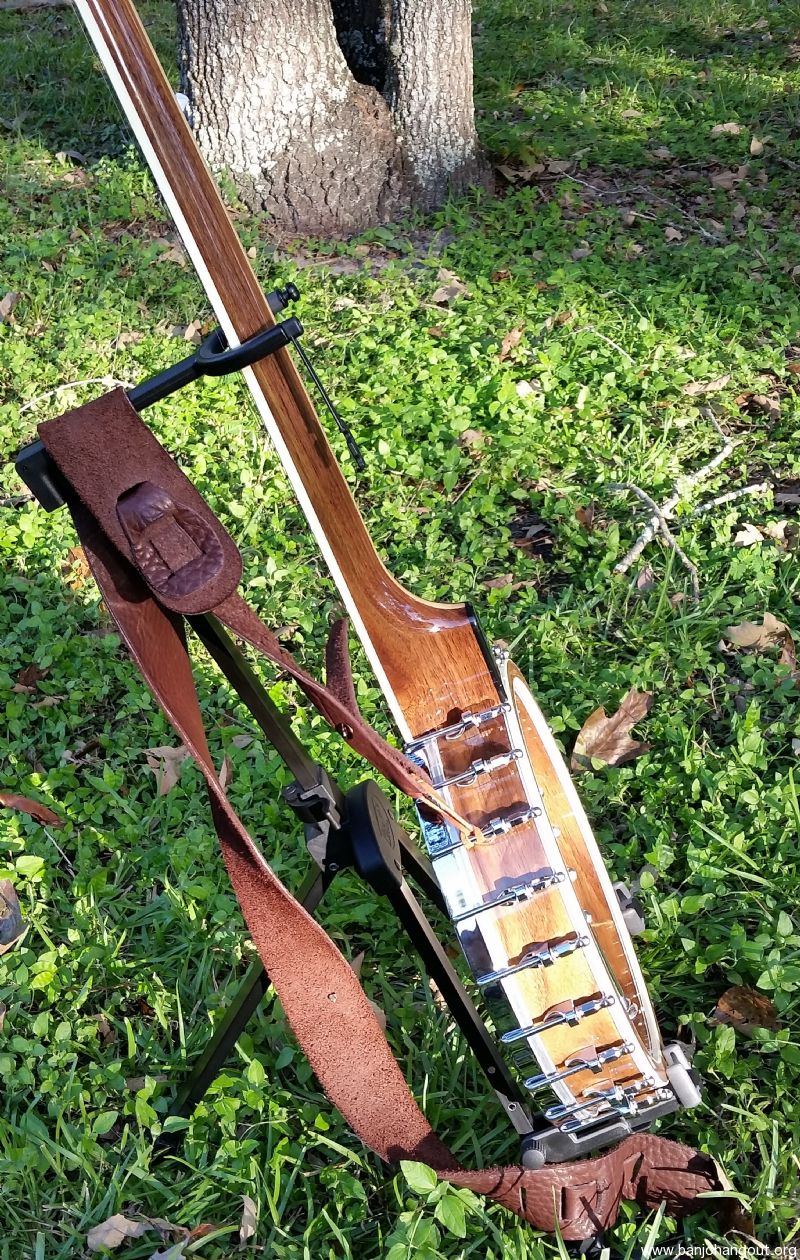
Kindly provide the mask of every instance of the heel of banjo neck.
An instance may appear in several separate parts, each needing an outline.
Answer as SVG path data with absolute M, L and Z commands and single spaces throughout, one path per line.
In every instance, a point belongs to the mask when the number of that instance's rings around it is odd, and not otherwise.
M 421 817 L 428 849 L 469 965 L 503 1027 L 511 1014 L 514 1024 L 500 1039 L 515 1044 L 542 1069 L 524 1082 L 532 1092 L 548 1088 L 558 1101 L 544 1111 L 545 1127 L 535 1133 L 530 1158 L 567 1159 L 618 1140 L 674 1110 L 700 1102 L 699 1083 L 679 1045 L 664 1047 L 626 922 L 627 901 L 614 888 L 559 750 L 521 675 L 505 653 L 497 653 L 492 678 L 499 686 L 490 705 L 449 711 L 449 721 L 412 739 L 406 751 L 428 769 L 435 785 L 448 796 L 455 809 L 480 827 L 489 842 L 466 849 L 452 827 Z

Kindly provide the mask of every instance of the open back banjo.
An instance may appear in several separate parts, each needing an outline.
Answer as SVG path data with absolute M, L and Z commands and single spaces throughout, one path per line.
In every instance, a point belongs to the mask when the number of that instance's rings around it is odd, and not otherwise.
M 504 652 L 488 648 L 470 606 L 428 603 L 407 592 L 389 575 L 374 548 L 287 348 L 245 369 L 246 382 L 374 670 L 409 757 L 426 771 L 449 812 L 420 807 L 423 836 L 475 982 L 488 998 L 498 999 L 500 1039 L 521 1071 L 525 1086 L 542 1104 L 548 1130 L 532 1159 L 563 1160 L 602 1147 L 701 1097 L 680 1045 L 663 1045 L 628 930 L 638 916 L 611 883 L 582 806 L 552 735 L 521 674 Z M 214 308 L 228 346 L 235 347 L 274 325 L 273 316 L 130 0 L 76 0 L 78 10 Z

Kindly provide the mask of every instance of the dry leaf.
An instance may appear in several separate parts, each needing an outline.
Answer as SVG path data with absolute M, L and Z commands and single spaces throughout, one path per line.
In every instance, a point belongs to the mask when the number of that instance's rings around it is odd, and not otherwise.
M 715 172 L 711 175 L 710 180 L 712 186 L 723 191 L 732 191 L 746 177 L 737 171 L 729 170 Z
M 25 936 L 27 929 L 22 914 L 15 888 L 9 879 L 0 880 L 0 956 L 10 951 Z
M 651 694 L 631 688 L 614 714 L 609 718 L 603 707 L 597 708 L 586 721 L 578 734 L 571 759 L 571 769 L 577 773 L 591 768 L 592 760 L 598 760 L 610 766 L 619 766 L 649 751 L 649 744 L 630 739 L 631 729 L 646 716 L 652 705 L 653 698 Z
M 788 550 L 796 545 L 800 531 L 795 523 L 788 521 L 777 521 L 762 527 L 762 533 L 774 541 L 781 549 Z
M 470 448 L 474 446 L 484 446 L 492 443 L 492 437 L 476 429 L 467 429 L 458 437 L 458 444 L 465 448 Z
M 21 297 L 21 293 L 17 292 L 9 291 L 0 300 L 0 324 L 6 321 Z
M 576 261 L 580 261 L 590 256 L 592 252 L 591 247 L 586 243 L 584 243 L 571 251 L 571 258 Z
M 724 375 L 709 381 L 703 382 L 697 381 L 688 383 L 682 387 L 682 392 L 686 395 L 691 397 L 702 396 L 722 390 L 729 384 L 731 378 L 730 375 Z
M 513 575 L 509 573 L 491 579 L 487 579 L 482 582 L 483 586 L 488 589 L 501 589 L 513 584 Z
M 780 1027 L 775 1007 L 769 998 L 749 987 L 736 986 L 728 989 L 719 999 L 709 1021 L 715 1024 L 729 1024 L 742 1033 L 751 1035 L 759 1028 L 775 1030 Z
M 49 671 L 40 669 L 37 665 L 32 663 L 20 670 L 16 676 L 15 682 L 11 689 L 15 693 L 34 693 L 37 689 L 36 685 L 40 680 L 44 679 Z
M 240 1246 L 244 1246 L 256 1234 L 257 1218 L 257 1206 L 253 1199 L 246 1194 L 242 1196 L 243 1204 L 243 1208 L 239 1236 Z
M 739 135 L 743 129 L 737 122 L 727 122 L 726 123 L 718 124 L 713 127 L 711 131 L 711 137 L 715 138 L 722 135 Z
M 4 1002 L 0 1002 L 0 1034 L 4 1033 L 3 1032 L 5 1019 L 6 1017 L 8 1009 Z
M 160 243 L 165 246 L 164 251 L 160 254 L 156 260 L 157 263 L 171 262 L 176 263 L 182 267 L 186 267 L 188 263 L 188 257 L 183 247 L 178 241 L 170 242 L 163 238 Z
M 504 336 L 498 356 L 499 361 L 502 362 L 508 358 L 511 352 L 519 343 L 523 335 L 523 331 L 522 327 L 514 327 Z
M 68 550 L 65 557 L 60 566 L 60 572 L 64 581 L 74 592 L 81 589 L 91 574 L 90 566 L 82 547 L 76 546 Z
M 441 267 L 437 275 L 440 285 L 433 294 L 431 300 L 435 303 L 441 305 L 450 305 L 460 296 L 467 293 L 467 288 L 455 274 Z
M 674 157 L 672 152 L 667 146 L 661 146 L 651 151 L 653 157 L 662 160 L 666 160 Z
M 592 502 L 585 506 L 577 508 L 574 514 L 576 519 L 587 532 L 592 530 L 594 520 L 597 510 L 597 505 Z
M 642 593 L 646 593 L 654 589 L 656 585 L 654 571 L 650 565 L 645 565 L 638 574 L 635 581 L 635 588 Z
M 541 395 L 543 391 L 539 382 L 534 383 L 524 380 L 516 382 L 515 389 L 518 397 L 522 399 L 536 395 Z
M 781 408 L 780 399 L 775 395 L 753 394 L 749 400 L 749 405 L 753 407 L 760 412 L 767 415 L 771 419 L 778 419 L 781 414 Z
M 97 1034 L 102 1046 L 106 1047 L 112 1045 L 116 1040 L 116 1033 L 109 1021 L 106 1015 L 103 1013 L 89 1017 L 97 1023 Z
M 223 792 L 225 792 L 232 776 L 232 772 L 233 768 L 232 763 L 229 757 L 225 754 L 218 775 L 219 784 Z
M 631 108 L 622 112 L 621 117 L 622 119 L 627 120 L 642 117 L 642 111 Z
M 234 737 L 231 741 L 232 746 L 238 749 L 244 749 L 253 743 L 253 736 L 246 734 L 241 734 Z
M 111 348 L 115 350 L 122 350 L 126 349 L 130 346 L 139 344 L 144 338 L 144 332 L 131 330 L 129 331 L 122 331 L 111 341 Z
M 750 142 L 749 151 L 752 156 L 759 156 L 763 154 L 764 150 L 764 142 L 753 135 Z
M 174 746 L 162 746 L 145 749 L 146 767 L 155 773 L 157 781 L 157 792 L 158 796 L 164 796 L 178 783 L 180 776 L 180 769 L 184 761 L 191 756 L 185 745 Z
M 664 231 L 664 235 L 667 242 L 681 242 L 684 238 L 682 232 L 671 226 L 667 226 Z
M 786 624 L 778 620 L 770 612 L 765 612 L 762 624 L 748 621 L 732 626 L 727 627 L 724 632 L 725 639 L 734 646 L 741 648 L 764 648 L 771 647 L 783 642 L 785 638 L 790 632 Z
M 56 827 L 64 826 L 63 820 L 48 807 L 27 797 L 6 791 L 0 791 L 0 805 L 28 814 L 38 822 Z
M 756 545 L 763 542 L 763 535 L 758 527 L 750 523 L 745 523 L 741 529 L 736 533 L 734 540 L 734 545 L 741 547 Z
M 116 1214 L 89 1230 L 87 1237 L 87 1245 L 90 1251 L 98 1251 L 102 1249 L 113 1249 L 118 1247 L 127 1240 L 140 1237 L 151 1229 L 151 1225 L 146 1221 L 133 1221 L 120 1214 Z
M 561 174 L 566 173 L 572 168 L 573 164 L 572 160 L 556 159 L 549 159 L 546 164 L 548 172 L 554 174 Z
M 797 755 L 800 755 L 800 739 L 793 738 L 791 742 L 792 751 Z

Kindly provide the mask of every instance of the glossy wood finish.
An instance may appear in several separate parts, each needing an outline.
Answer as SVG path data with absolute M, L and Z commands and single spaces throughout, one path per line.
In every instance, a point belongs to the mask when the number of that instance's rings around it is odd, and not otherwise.
M 466 606 L 427 603 L 406 591 L 393 579 L 377 555 L 288 350 L 280 351 L 245 373 L 253 396 L 363 642 L 402 734 L 412 738 L 497 704 L 501 694 Z M 275 322 L 260 287 L 130 0 L 75 0 L 231 345 L 247 338 Z M 598 856 L 587 849 L 585 820 L 579 818 L 536 726 L 522 713 L 521 734 L 549 820 L 561 829 L 560 847 L 566 864 L 577 872 L 571 912 L 560 892 L 547 893 L 507 912 L 488 912 L 481 931 L 495 957 L 520 958 L 533 944 L 563 937 L 575 929 L 574 913 L 589 913 L 602 960 L 579 952 L 546 969 L 525 972 L 507 985 L 516 1014 L 532 1022 L 567 997 L 579 1002 L 601 991 L 608 980 L 602 958 L 613 976 L 618 993 L 640 1006 L 647 1001 L 633 973 L 597 869 Z M 532 825 L 468 852 L 469 876 L 480 899 L 551 866 L 542 829 Z M 514 765 L 449 794 L 456 809 L 477 825 L 519 811 L 531 793 Z M 557 1029 L 541 1037 L 543 1055 L 556 1065 L 585 1046 L 601 1047 L 619 1041 L 619 1021 L 611 1010 L 591 1017 L 591 1025 Z M 509 747 L 504 721 L 443 745 L 440 771 L 450 775 L 465 770 L 473 759 L 489 757 Z M 637 1073 L 627 1058 L 603 1076 L 622 1081 Z M 636 1038 L 657 1055 L 646 1021 L 639 1019 Z M 569 1083 L 573 1092 L 597 1081 L 582 1073 Z

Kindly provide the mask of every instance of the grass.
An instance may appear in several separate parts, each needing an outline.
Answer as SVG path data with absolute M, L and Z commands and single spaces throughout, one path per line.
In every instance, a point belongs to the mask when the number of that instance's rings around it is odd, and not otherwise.
M 765 1246 L 798 1241 L 797 1117 L 800 1112 L 798 868 L 798 687 L 776 650 L 729 653 L 719 647 L 726 626 L 770 612 L 796 630 L 797 554 L 772 542 L 737 548 L 739 527 L 791 519 L 792 510 L 761 494 L 679 523 L 681 543 L 701 573 L 702 603 L 692 606 L 684 572 L 658 543 L 647 551 L 653 585 L 642 591 L 612 570 L 639 530 L 636 504 L 607 492 L 608 483 L 633 480 L 658 499 L 719 447 L 702 409 L 709 404 L 738 445 L 708 493 L 767 478 L 784 485 L 800 478 L 796 393 L 800 56 L 793 10 L 747 3 L 485 0 L 477 12 L 476 81 L 481 137 L 511 178 L 502 195 L 456 201 L 428 221 L 378 230 L 347 246 L 304 241 L 275 250 L 262 223 L 238 221 L 266 287 L 296 279 L 316 360 L 370 459 L 357 497 L 396 575 L 423 596 L 473 599 L 491 636 L 511 643 L 566 749 L 595 706 L 614 707 L 632 684 L 654 693 L 646 756 L 626 768 L 584 774 L 581 790 L 615 876 L 644 875 L 649 928 L 639 949 L 665 1033 L 691 1032 L 707 1087 L 704 1107 L 666 1122 L 664 1131 L 714 1154 L 750 1205 L 753 1233 Z M 67 822 L 58 832 L 5 812 L 0 875 L 13 879 L 31 927 L 22 945 L 0 959 L 3 1225 L 0 1260 L 59 1260 L 84 1254 L 86 1230 L 117 1211 L 217 1227 L 185 1249 L 210 1260 L 235 1252 L 243 1193 L 260 1206 L 255 1242 L 265 1256 L 544 1258 L 558 1252 L 499 1209 L 468 1205 L 462 1239 L 457 1207 L 435 1216 L 425 1194 L 366 1154 L 321 1096 L 275 1008 L 263 1008 L 186 1129 L 180 1153 L 158 1161 L 152 1152 L 172 1096 L 253 955 L 219 863 L 199 775 L 187 762 L 173 791 L 158 797 L 144 750 L 174 741 L 125 657 L 81 568 L 67 559 L 75 540 L 66 519 L 24 504 L 0 509 L 6 599 L 2 602 L 3 786 L 47 801 Z M 61 10 L 0 17 L 1 288 L 23 295 L 0 332 L 3 447 L 10 456 L 44 418 L 101 390 L 69 383 L 107 377 L 134 382 L 175 360 L 187 347 L 169 331 L 209 316 L 197 282 L 170 254 L 171 232 L 74 18 Z M 246 593 L 308 663 L 316 664 L 335 595 L 236 381 L 188 390 L 152 412 L 152 424 L 232 529 L 244 553 Z M 344 878 L 322 919 L 349 957 L 366 948 L 364 984 L 388 1013 L 390 1038 L 428 1114 L 464 1162 L 514 1159 L 513 1145 L 472 1064 L 380 904 Z M 282 877 L 296 887 L 306 867 L 300 834 L 275 802 L 286 776 L 268 747 L 233 743 L 253 725 L 199 653 L 200 687 L 215 754 L 232 758 L 231 796 Z M 732 984 L 752 986 L 775 1003 L 781 1028 L 749 1036 L 708 1020 L 719 996 Z M 317 756 L 354 782 L 363 770 L 282 682 L 272 688 Z M 674 1221 L 642 1221 L 628 1208 L 607 1242 L 614 1256 L 633 1256 L 673 1236 Z M 686 1224 L 687 1245 L 744 1247 L 703 1213 Z M 457 274 L 468 292 L 447 309 L 430 303 L 441 265 Z M 359 697 L 366 714 L 384 721 L 370 673 L 357 657 Z M 165 56 L 172 54 L 167 6 L 145 6 Z M 546 523 L 549 549 L 514 545 L 531 521 Z M 34 693 L 13 690 L 20 671 L 33 664 L 42 672 Z M 155 1232 L 123 1249 L 134 1260 L 158 1249 Z M 687 384 L 728 379 L 713 395 L 685 393 Z M 513 327 L 523 336 L 504 362 L 497 350 Z M 19 484 L 6 464 L 0 495 L 17 496 Z M 742 131 L 712 136 L 712 127 L 733 121 Z M 590 530 L 575 514 L 596 504 Z

